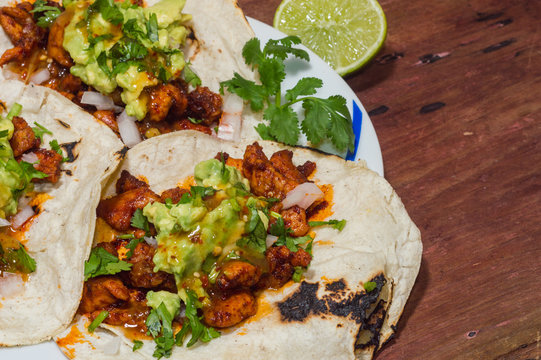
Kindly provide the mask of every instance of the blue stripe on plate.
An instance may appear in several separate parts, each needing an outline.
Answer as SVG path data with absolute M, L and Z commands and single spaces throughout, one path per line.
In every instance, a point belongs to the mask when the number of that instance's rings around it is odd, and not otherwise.
M 355 161 L 357 153 L 361 134 L 362 122 L 363 115 L 361 110 L 354 100 L 353 102 L 353 107 L 352 126 L 355 137 L 354 146 L 354 151 L 352 152 L 348 151 L 346 158 L 346 160 Z

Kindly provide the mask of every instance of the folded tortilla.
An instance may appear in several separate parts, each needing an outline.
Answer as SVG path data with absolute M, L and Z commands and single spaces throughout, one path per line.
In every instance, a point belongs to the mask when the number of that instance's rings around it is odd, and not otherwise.
M 171 359 L 233 359 L 242 354 L 251 359 L 368 359 L 393 333 L 415 280 L 420 266 L 422 247 L 419 231 L 409 217 L 400 199 L 386 180 L 359 163 L 347 162 L 337 156 L 327 156 L 307 149 L 291 148 L 262 140 L 261 144 L 267 156 L 280 149 L 293 149 L 293 162 L 298 165 L 310 159 L 318 165 L 312 180 L 319 184 L 330 184 L 333 190 L 332 219 L 347 219 L 347 226 L 340 232 L 329 227 L 314 228 L 316 235 L 313 248 L 313 259 L 302 283 L 290 283 L 278 291 L 268 290 L 259 295 L 257 314 L 235 327 L 222 331 L 222 336 L 205 344 L 199 343 L 190 348 L 174 347 Z M 152 138 L 129 150 L 123 163 L 111 177 L 104 191 L 104 196 L 115 194 L 115 183 L 122 170 L 128 170 L 133 176 L 146 178 L 152 190 L 157 193 L 176 186 L 192 174 L 197 163 L 214 157 L 218 151 L 224 151 L 234 158 L 242 158 L 248 142 L 231 143 L 191 131 L 184 131 Z M 86 329 L 90 320 L 79 316 L 72 327 L 55 339 L 65 353 L 74 359 L 153 359 L 154 341 L 145 341 L 142 349 L 132 352 L 133 342 L 123 335 L 122 329 L 104 324 L 91 335 Z M 367 293 L 363 284 L 370 281 L 375 283 L 377 288 Z
M 125 153 L 123 144 L 109 128 L 59 94 L 44 87 L 26 85 L 17 81 L 5 81 L 0 83 L 0 99 L 9 109 L 15 102 L 22 105 L 21 115 L 31 127 L 35 121 L 50 131 L 52 135 L 44 134 L 42 147 L 49 148 L 48 143 L 55 138 L 65 150 L 64 156 L 68 155 L 69 160 L 61 165 L 62 173 L 57 184 L 35 184 L 34 191 L 45 194 L 38 216 L 29 220 L 30 226 L 25 225 L 24 243 L 30 256 L 36 261 L 36 271 L 29 274 L 21 290 L 9 296 L 0 296 L 0 346 L 6 346 L 37 343 L 51 338 L 66 328 L 72 320 L 80 301 L 84 276 L 84 260 L 89 256 L 96 219 L 95 209 L 100 199 L 102 184 L 115 169 Z

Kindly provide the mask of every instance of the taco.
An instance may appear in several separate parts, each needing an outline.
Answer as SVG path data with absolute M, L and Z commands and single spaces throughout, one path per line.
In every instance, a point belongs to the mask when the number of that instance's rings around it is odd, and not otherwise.
M 77 0 L 58 2 L 47 0 L 14 4 L 7 0 L 0 0 L 0 26 L 0 64 L 3 68 L 2 76 L 42 85 L 56 90 L 92 114 L 118 134 L 129 147 L 144 139 L 176 130 L 191 129 L 233 138 L 240 133 L 242 102 L 225 99 L 218 93 L 220 81 L 229 80 L 235 72 L 249 79 L 254 79 L 254 73 L 243 61 L 241 54 L 244 43 L 254 35 L 242 12 L 233 0 L 150 0 L 143 7 L 143 1 Z M 244 122 L 254 120 L 254 115 L 247 112 Z
M 0 248 L 0 346 L 7 346 L 37 343 L 51 338 L 69 325 L 77 308 L 82 290 L 83 264 L 90 250 L 95 222 L 95 207 L 99 200 L 102 183 L 114 171 L 124 154 L 123 145 L 110 129 L 57 93 L 44 87 L 27 86 L 17 81 L 3 81 L 0 87 L 0 101 L 5 110 L 0 121 Z
M 247 357 L 261 359 L 323 358 L 334 359 L 369 358 L 392 335 L 418 273 L 422 249 L 419 231 L 410 219 L 398 196 L 384 179 L 362 165 L 301 148 L 290 148 L 274 143 L 231 143 L 191 131 L 184 131 L 150 139 L 129 150 L 123 163 L 110 178 L 97 209 L 98 219 L 93 249 L 85 267 L 86 279 L 81 303 L 73 325 L 55 339 L 66 355 L 76 359 L 146 359 L 166 357 L 187 359 Z

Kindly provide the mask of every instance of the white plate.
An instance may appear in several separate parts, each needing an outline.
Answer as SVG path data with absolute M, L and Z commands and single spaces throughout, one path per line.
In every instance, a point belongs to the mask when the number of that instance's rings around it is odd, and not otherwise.
M 383 175 L 383 165 L 381 153 L 376 133 L 366 111 L 355 94 L 343 79 L 320 58 L 312 52 L 305 48 L 309 52 L 311 61 L 307 63 L 303 61 L 288 61 L 287 71 L 288 75 L 285 81 L 285 88 L 290 88 L 302 77 L 311 76 L 323 79 L 324 85 L 316 95 L 326 97 L 339 94 L 345 97 L 350 105 L 350 110 L 353 116 L 354 128 L 357 137 L 355 153 L 346 155 L 349 160 L 365 160 L 369 168 Z M 65 360 L 66 358 L 53 341 L 30 346 L 6 348 L 0 349 L 0 359 L 5 360 Z M 248 18 L 250 24 L 263 45 L 270 38 L 276 39 L 284 37 L 283 33 L 255 19 Z M 358 135 L 360 129 L 360 138 Z

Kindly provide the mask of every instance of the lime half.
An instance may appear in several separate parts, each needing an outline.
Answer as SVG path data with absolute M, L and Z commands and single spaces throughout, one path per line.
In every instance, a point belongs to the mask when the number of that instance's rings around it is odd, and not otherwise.
M 283 0 L 276 12 L 273 24 L 275 28 L 289 35 L 298 35 L 304 44 L 322 58 L 341 75 L 347 74 L 359 68 L 370 60 L 380 49 L 385 39 L 387 26 L 384 13 L 377 0 Z

